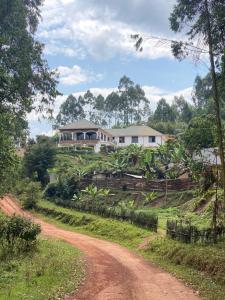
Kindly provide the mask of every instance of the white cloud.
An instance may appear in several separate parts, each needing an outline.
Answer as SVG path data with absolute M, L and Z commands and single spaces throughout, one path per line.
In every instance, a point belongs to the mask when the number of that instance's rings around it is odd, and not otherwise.
M 172 57 L 170 47 L 164 43 L 160 44 L 153 40 L 146 41 L 145 46 L 145 50 L 141 53 L 136 52 L 133 45 L 135 43 L 130 39 L 130 35 L 134 33 L 140 33 L 146 36 L 152 34 L 159 35 L 170 38 L 172 34 L 169 30 L 169 24 L 168 17 L 174 1 L 170 2 L 163 0 L 158 0 L 157 3 L 153 0 L 124 0 L 122 1 L 118 0 L 114 1 L 108 0 L 88 0 L 84 1 L 78 0 L 46 0 L 42 12 L 43 18 L 43 22 L 40 27 L 39 35 L 47 45 L 47 54 L 60 53 L 69 56 L 74 56 L 81 57 L 89 55 L 97 59 L 109 59 L 117 54 L 128 55 L 126 54 L 153 59 L 161 57 Z M 66 44 L 66 49 L 60 51 L 53 45 Z
M 74 67 L 60 66 L 56 69 L 59 73 L 59 80 L 61 84 L 70 86 L 75 85 L 76 85 L 87 82 L 97 81 L 103 78 L 102 74 L 96 74 L 90 71 L 83 70 L 80 66 L 76 65 L 72 66 Z
M 162 97 L 166 99 L 168 103 L 172 104 L 172 102 L 175 96 L 179 96 L 183 95 L 187 101 L 192 102 L 192 87 L 181 90 L 174 92 L 169 92 L 156 87 L 150 86 L 142 86 L 145 91 L 147 99 L 150 101 L 151 109 L 154 111 L 157 105 L 157 103 Z M 50 136 L 56 133 L 51 128 L 52 124 L 45 119 L 43 119 L 42 115 L 37 113 L 33 111 L 33 112 L 28 115 L 27 118 L 29 122 L 31 129 L 31 135 L 34 136 L 38 134 L 44 134 Z M 92 88 L 91 91 L 95 96 L 102 94 L 105 98 L 112 92 L 117 90 L 117 88 Z M 53 117 L 56 117 L 59 111 L 61 104 L 67 99 L 68 95 L 64 95 L 57 97 L 54 104 L 54 108 Z M 77 99 L 80 95 L 84 95 L 85 91 L 80 91 L 82 92 L 77 92 L 73 94 Z
M 150 101 L 151 109 L 155 110 L 157 103 L 161 98 L 165 98 L 168 103 L 172 104 L 173 101 L 175 96 L 179 96 L 183 95 L 185 99 L 191 103 L 192 101 L 192 92 L 193 88 L 191 87 L 181 90 L 173 92 L 166 91 L 154 86 L 145 86 L 141 87 L 144 89 L 147 99 Z M 111 93 L 114 91 L 118 91 L 116 87 L 112 88 L 91 88 L 90 91 L 95 95 L 93 96 L 97 96 L 100 94 L 105 97 L 106 97 Z M 59 111 L 61 104 L 67 99 L 68 95 L 61 95 L 63 96 L 58 96 L 55 101 L 54 106 L 53 117 L 56 117 Z M 29 114 L 28 114 L 27 118 L 29 122 L 37 122 L 38 120 L 42 120 L 42 115 L 37 113 L 33 111 Z M 74 96 L 78 98 L 81 94 L 82 97 L 84 95 L 86 91 L 83 91 L 79 92 L 73 93 Z M 65 70 L 65 75 L 67 72 L 67 70 Z

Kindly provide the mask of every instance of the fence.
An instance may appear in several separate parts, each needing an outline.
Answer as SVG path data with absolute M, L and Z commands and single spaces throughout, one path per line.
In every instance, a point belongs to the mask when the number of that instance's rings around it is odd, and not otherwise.
M 224 236 L 225 238 L 225 226 L 217 227 L 216 230 L 212 229 L 213 228 L 199 229 L 195 226 L 190 225 L 192 224 L 184 224 L 180 221 L 174 221 L 168 220 L 167 223 L 167 236 L 171 237 L 172 239 L 180 241 L 186 243 L 202 243 L 207 244 L 214 243 L 219 240 L 221 240 Z
M 82 179 L 81 184 L 82 188 L 84 188 L 91 184 L 93 184 L 99 188 L 107 188 L 113 190 L 125 190 L 144 191 L 149 192 L 153 191 L 157 192 L 172 191 L 180 191 L 192 189 L 196 187 L 196 183 L 193 182 L 189 179 L 162 180 L 150 180 L 143 178 L 105 178 L 103 179 Z

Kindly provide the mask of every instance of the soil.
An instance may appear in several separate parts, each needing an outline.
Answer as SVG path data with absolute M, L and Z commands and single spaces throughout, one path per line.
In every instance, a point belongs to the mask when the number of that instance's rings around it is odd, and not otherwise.
M 61 229 L 56 226 L 41 220 L 22 210 L 18 203 L 9 196 L 7 196 L 0 200 L 0 209 L 5 213 L 10 215 L 16 213 L 27 217 L 40 224 L 42 228 L 42 234 L 64 240 L 84 252 L 87 263 L 87 276 L 85 282 L 76 293 L 66 296 L 66 300 L 196 300 L 200 299 L 193 291 L 171 275 L 150 263 L 146 262 L 141 257 L 122 247 L 114 243 L 98 239 L 81 234 L 68 231 Z

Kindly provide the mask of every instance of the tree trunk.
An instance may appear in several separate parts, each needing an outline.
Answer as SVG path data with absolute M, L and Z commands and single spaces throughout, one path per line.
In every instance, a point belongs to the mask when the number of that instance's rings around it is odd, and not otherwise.
M 222 181 L 224 192 L 224 202 L 225 200 L 225 183 L 224 185 L 225 177 L 225 164 L 223 142 L 224 138 L 223 137 L 223 132 L 221 119 L 221 115 L 220 100 L 217 81 L 215 66 L 214 56 L 213 49 L 213 43 L 212 38 L 211 23 L 209 9 L 208 4 L 208 0 L 205 0 L 205 4 L 207 27 L 208 40 L 209 50 L 209 54 L 211 67 L 211 71 L 213 87 L 213 94 L 215 111 L 216 115 L 217 129 L 218 140 L 220 157 L 222 170 Z

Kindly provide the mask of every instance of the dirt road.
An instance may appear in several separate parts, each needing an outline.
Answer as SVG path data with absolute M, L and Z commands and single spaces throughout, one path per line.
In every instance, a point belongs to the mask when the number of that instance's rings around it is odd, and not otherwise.
M 126 249 L 116 244 L 94 238 L 81 234 L 63 230 L 54 225 L 48 223 L 33 217 L 28 213 L 23 211 L 10 197 L 6 197 L 0 201 L 0 207 L 2 211 L 8 214 L 20 214 L 31 218 L 42 226 L 42 232 L 46 235 L 61 239 L 73 245 L 81 250 L 86 254 L 87 262 L 87 271 L 88 275 L 85 283 L 76 294 L 66 297 L 66 299 L 73 300 L 164 300 L 197 300 L 201 299 L 195 295 L 192 290 L 185 286 L 174 277 L 151 264 L 146 262 L 137 255 Z

